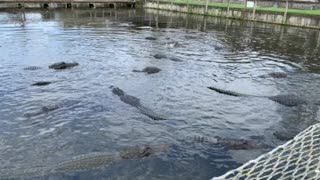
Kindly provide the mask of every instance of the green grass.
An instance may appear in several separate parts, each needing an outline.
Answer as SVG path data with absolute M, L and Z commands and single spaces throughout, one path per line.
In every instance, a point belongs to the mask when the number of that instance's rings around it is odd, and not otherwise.
M 311 10 L 293 9 L 288 9 L 288 14 L 307 15 L 309 15 L 320 16 L 320 10 Z M 257 12 L 272 12 L 283 13 L 285 12 L 285 8 L 264 7 L 259 7 L 259 5 L 256 9 Z M 225 3 L 209 3 L 208 6 L 214 7 L 218 7 L 227 8 L 229 4 Z M 189 4 L 192 5 L 205 5 L 205 1 L 201 1 L 189 0 Z M 245 9 L 245 6 L 242 4 L 230 4 L 230 8 L 239 9 Z M 174 3 L 179 4 L 187 4 L 188 0 L 172 0 Z M 252 10 L 252 8 L 247 8 L 248 10 Z M 170 2 L 172 1 L 168 0 L 166 1 Z
M 320 16 L 320 10 L 310 10 L 294 9 L 288 9 L 288 14 L 292 14 L 307 15 L 315 15 Z M 283 8 L 264 7 L 257 7 L 257 11 L 262 11 L 273 12 L 277 12 L 284 13 L 285 11 L 285 9 Z

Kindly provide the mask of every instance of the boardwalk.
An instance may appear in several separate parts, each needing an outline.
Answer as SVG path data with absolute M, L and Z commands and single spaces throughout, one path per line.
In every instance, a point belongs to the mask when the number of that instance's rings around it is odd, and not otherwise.
M 0 9 L 7 8 L 112 8 L 123 7 L 134 8 L 135 6 L 136 0 L 0 0 Z

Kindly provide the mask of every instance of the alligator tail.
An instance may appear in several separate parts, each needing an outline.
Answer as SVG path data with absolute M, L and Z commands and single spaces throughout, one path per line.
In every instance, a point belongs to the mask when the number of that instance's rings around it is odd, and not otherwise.
M 232 91 L 225 90 L 215 87 L 212 86 L 208 87 L 208 88 L 222 94 L 226 94 L 227 95 L 239 97 L 240 96 L 250 96 L 248 95 L 239 93 Z
M 135 107 L 143 114 L 154 120 L 166 120 L 166 118 L 161 115 L 160 115 L 149 109 L 140 105 Z
M 22 178 L 39 177 L 47 175 L 49 175 L 51 171 L 51 169 L 47 167 L 35 167 L 37 168 L 23 169 L 16 169 L 16 168 L 0 171 L 0 179 L 3 180 L 8 180 Z
M 131 72 L 144 72 L 141 70 L 134 70 Z

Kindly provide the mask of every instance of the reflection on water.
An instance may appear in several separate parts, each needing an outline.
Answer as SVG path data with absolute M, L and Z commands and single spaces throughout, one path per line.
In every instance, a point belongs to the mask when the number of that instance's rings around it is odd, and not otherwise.
M 278 145 L 308 126 L 317 122 L 318 110 L 316 105 L 305 105 L 297 107 L 286 107 L 264 98 L 234 97 L 220 94 L 210 90 L 206 86 L 214 86 L 241 93 L 264 96 L 270 96 L 280 94 L 294 94 L 304 98 L 309 102 L 319 99 L 320 91 L 319 64 L 320 31 L 199 16 L 149 10 L 56 10 L 58 11 L 0 12 L 0 83 L 0 132 L 1 137 L 0 150 L 0 169 L 38 167 L 46 167 L 63 162 L 75 156 L 97 152 L 117 153 L 122 149 L 129 146 L 167 144 L 171 147 L 169 152 L 134 160 L 123 161 L 105 168 L 73 173 L 49 175 L 51 179 L 207 179 L 221 174 L 268 150 L 228 150 L 222 147 L 203 143 L 191 143 L 185 141 L 188 136 L 239 138 L 263 142 L 273 146 Z M 119 87 L 129 94 L 138 98 L 144 106 L 171 118 L 164 121 L 154 121 L 129 105 L 122 102 L 111 91 L 110 86 Z M 79 66 L 70 69 L 58 71 L 47 69 L 49 65 L 60 61 L 78 62 Z M 154 66 L 161 69 L 160 73 L 150 74 L 131 72 L 135 69 L 142 69 L 148 66 Z M 41 111 L 43 107 L 60 107 L 54 110 L 27 117 L 23 114 Z M 288 77 L 274 78 L 266 75 L 275 72 L 286 72 Z M 155 59 L 154 54 L 164 54 L 168 57 L 174 57 L 182 61 L 174 61 L 169 58 Z M 30 86 L 37 81 L 54 81 L 47 86 Z M 177 41 L 180 45 L 173 48 L 166 44 Z M 35 70 L 23 70 L 29 66 L 42 67 Z M 144 39 L 153 36 L 156 40 Z

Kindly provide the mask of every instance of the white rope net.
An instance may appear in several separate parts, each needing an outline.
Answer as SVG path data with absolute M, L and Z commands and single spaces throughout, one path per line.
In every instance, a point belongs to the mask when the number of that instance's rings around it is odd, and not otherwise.
M 213 178 L 212 180 L 232 179 L 233 180 L 279 180 L 277 179 L 285 180 L 289 180 L 293 179 L 300 180 L 305 179 L 316 180 L 320 180 L 320 123 L 310 127 L 299 134 L 293 139 L 289 141 L 283 145 L 277 147 L 268 153 L 260 156 L 257 159 L 249 161 L 240 167 L 234 170 L 232 170 L 221 176 Z

